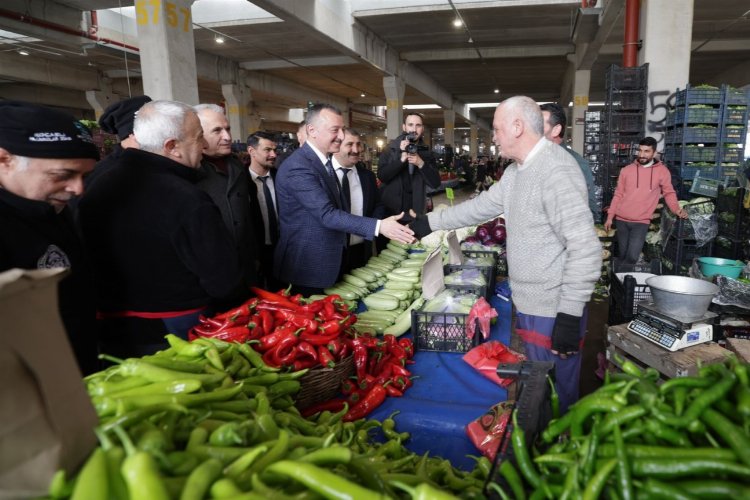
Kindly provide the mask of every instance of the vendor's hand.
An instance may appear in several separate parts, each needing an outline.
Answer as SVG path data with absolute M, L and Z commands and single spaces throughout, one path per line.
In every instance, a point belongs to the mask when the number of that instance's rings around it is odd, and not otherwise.
M 613 221 L 608 219 L 608 221 L 607 219 L 604 224 L 604 228 L 607 232 L 608 231 L 611 229 Z
M 562 359 L 567 359 L 568 356 L 573 356 L 579 352 L 580 338 L 581 317 L 571 315 L 564 313 L 558 313 L 556 317 L 551 339 L 552 354 L 558 355 Z
M 415 241 L 413 230 L 408 227 L 401 224 L 397 221 L 403 217 L 404 213 L 402 211 L 400 214 L 381 220 L 379 233 L 392 240 L 395 240 L 409 245 Z
M 425 215 L 417 215 L 414 221 L 410 225 L 417 239 L 420 239 L 428 235 L 433 232 L 433 231 L 429 225 L 428 217 Z
M 688 218 L 688 214 L 686 210 L 683 208 L 681 208 L 677 214 L 676 214 L 679 218 L 684 219 Z
M 422 168 L 423 167 L 425 163 L 423 159 L 416 153 L 408 153 L 407 156 L 407 162 L 414 165 L 418 168 Z

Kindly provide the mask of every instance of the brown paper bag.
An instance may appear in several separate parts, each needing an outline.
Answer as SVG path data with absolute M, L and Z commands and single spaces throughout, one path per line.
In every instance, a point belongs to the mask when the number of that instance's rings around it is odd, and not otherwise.
M 64 468 L 70 475 L 78 468 L 96 445 L 96 440 L 93 430 L 98 421 L 83 382 L 58 311 L 57 298 L 57 284 L 67 271 L 60 269 L 25 271 L 14 269 L 0 273 L 0 498 L 29 498 L 45 494 L 52 476 L 57 469 Z

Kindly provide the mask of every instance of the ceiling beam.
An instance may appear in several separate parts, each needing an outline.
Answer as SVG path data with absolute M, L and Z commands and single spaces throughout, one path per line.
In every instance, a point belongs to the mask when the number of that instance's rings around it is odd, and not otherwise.
M 388 75 L 392 75 L 403 79 L 405 83 L 446 109 L 454 109 L 459 113 L 464 113 L 463 103 L 458 103 L 458 109 L 454 108 L 454 98 L 450 93 L 420 69 L 400 59 L 398 53 L 383 40 L 355 19 L 350 12 L 350 2 L 343 0 L 332 0 L 328 2 L 301 2 L 293 0 L 252 0 L 255 5 L 293 25 L 297 25 L 312 32 L 316 37 L 342 53 L 350 55 Z M 473 121 L 470 114 L 463 117 Z
M 574 44 L 559 44 L 555 45 L 519 46 L 481 47 L 476 48 L 414 51 L 405 51 L 400 54 L 402 59 L 412 62 L 463 60 L 479 59 L 478 50 L 483 59 L 524 58 L 562 56 L 574 52 L 575 48 Z
M 723 84 L 727 84 L 737 88 L 741 88 L 750 85 L 750 59 L 746 59 L 740 63 L 728 68 L 713 77 L 707 82 L 716 85 Z
M 492 1 L 482 1 L 459 3 L 457 5 L 458 10 L 462 11 L 474 9 L 489 9 L 509 7 L 547 6 L 554 5 L 580 5 L 580 1 L 576 0 L 496 0 Z M 453 10 L 450 4 L 446 2 L 442 2 L 433 4 L 397 7 L 390 6 L 386 8 L 372 9 L 363 9 L 352 11 L 353 17 L 364 17 L 384 15 L 424 13 L 428 12 L 443 11 L 449 11 Z
M 298 84 L 267 74 L 252 72 L 247 72 L 244 76 L 244 82 L 251 90 L 258 90 L 267 93 L 281 96 L 288 99 L 296 103 L 298 107 L 306 107 L 309 100 L 313 101 L 326 102 L 336 106 L 343 110 L 348 106 L 347 101 L 335 96 L 321 92 L 316 91 Z
M 328 57 L 293 58 L 286 60 L 280 59 L 262 60 L 242 62 L 238 65 L 243 69 L 250 70 L 259 70 L 278 69 L 302 67 L 334 66 L 359 64 L 360 61 L 349 56 L 332 56 Z
M 575 52 L 576 56 L 575 69 L 580 70 L 590 70 L 595 62 L 604 43 L 608 38 L 617 21 L 621 18 L 622 11 L 624 10 L 625 0 L 608 0 L 605 4 L 600 16 L 598 29 L 592 41 L 587 43 L 578 43 Z

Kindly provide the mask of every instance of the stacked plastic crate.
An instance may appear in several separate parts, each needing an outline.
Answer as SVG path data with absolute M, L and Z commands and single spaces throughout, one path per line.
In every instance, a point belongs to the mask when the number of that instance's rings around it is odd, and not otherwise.
M 748 121 L 749 117 L 748 112 L 750 101 L 750 91 L 741 91 L 725 85 L 722 89 L 722 115 L 720 131 L 720 148 L 718 153 L 721 169 L 720 174 L 725 185 L 730 185 L 735 176 L 744 157 L 744 149 L 746 141 Z
M 675 175 L 675 187 L 680 198 L 685 199 L 691 196 L 689 192 L 696 176 L 706 179 L 720 179 L 719 156 L 719 145 L 721 133 L 722 90 L 717 87 L 704 86 L 692 87 L 688 85 L 685 89 L 678 91 L 675 98 L 674 107 L 668 114 L 664 160 Z
M 668 208 L 664 206 L 661 217 L 661 228 L 663 249 L 661 256 L 661 269 L 663 274 L 667 274 L 687 276 L 694 258 L 712 255 L 713 240 L 702 242 L 697 240 L 692 218 L 680 219 L 671 214 Z M 712 214 L 715 209 L 713 201 L 710 200 L 685 206 L 688 215 L 705 213 Z
M 623 68 L 616 65 L 611 65 L 606 74 L 606 89 L 607 97 L 601 119 L 601 141 L 606 147 L 602 166 L 605 172 L 602 181 L 604 207 L 610 204 L 620 169 L 633 161 L 638 143 L 643 135 L 644 129 L 647 94 L 648 64 L 639 67 Z
M 606 148 L 602 142 L 601 127 L 601 111 L 585 111 L 584 116 L 584 157 L 589 163 L 595 186 L 595 193 L 597 204 L 599 208 L 598 212 L 601 213 L 603 191 L 601 187 L 606 184 L 602 182 L 606 177 L 603 167 L 604 161 L 604 155 Z
M 718 234 L 714 242 L 713 256 L 730 259 L 745 259 L 749 257 L 748 253 L 750 236 L 750 211 L 744 207 L 744 199 L 746 195 L 746 190 L 738 187 L 731 187 L 725 188 L 720 185 L 716 203 L 716 208 L 718 227 Z

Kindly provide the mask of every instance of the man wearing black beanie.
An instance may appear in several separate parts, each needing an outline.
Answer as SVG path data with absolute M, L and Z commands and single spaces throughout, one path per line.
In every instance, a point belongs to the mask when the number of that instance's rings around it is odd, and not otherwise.
M 0 272 L 13 268 L 36 269 L 67 268 L 72 272 L 59 283 L 59 310 L 80 369 L 85 375 L 98 369 L 93 286 L 88 266 L 66 203 L 83 193 L 83 177 L 92 170 L 99 156 L 89 131 L 73 117 L 65 113 L 45 107 L 18 101 L 0 101 L 0 181 Z

